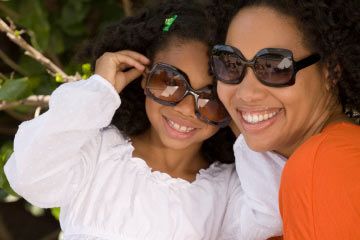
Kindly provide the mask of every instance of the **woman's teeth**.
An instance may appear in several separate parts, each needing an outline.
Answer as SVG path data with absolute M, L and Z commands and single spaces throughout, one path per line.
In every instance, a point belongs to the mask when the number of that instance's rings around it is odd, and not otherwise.
M 168 119 L 167 121 L 168 121 L 170 127 L 179 132 L 183 133 L 187 133 L 193 131 L 195 128 L 184 126 L 182 126 Z
M 265 121 L 274 117 L 279 111 L 275 111 L 273 112 L 269 112 L 261 114 L 257 113 L 255 114 L 247 113 L 243 113 L 241 114 L 243 119 L 248 123 L 255 124 L 260 122 Z

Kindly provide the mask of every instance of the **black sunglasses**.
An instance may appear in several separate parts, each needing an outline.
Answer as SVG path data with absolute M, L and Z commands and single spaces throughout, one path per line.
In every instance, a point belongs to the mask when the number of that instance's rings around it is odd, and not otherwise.
M 252 60 L 248 61 L 237 48 L 227 45 L 215 45 L 212 50 L 211 59 L 211 66 L 217 80 L 229 84 L 237 84 L 241 82 L 245 76 L 247 67 L 251 67 L 253 70 L 258 80 L 264 85 L 274 87 L 283 87 L 290 86 L 295 84 L 295 76 L 298 71 L 311 65 L 317 62 L 321 59 L 320 55 L 316 53 L 296 62 L 293 58 L 293 54 L 289 49 L 273 48 L 265 48 L 259 51 Z
M 184 72 L 174 66 L 163 63 L 156 63 L 147 74 L 145 89 L 146 96 L 163 105 L 174 106 L 185 98 L 189 94 L 194 97 L 195 105 L 195 115 L 201 120 L 207 123 L 220 127 L 224 127 L 228 125 L 230 118 L 225 108 L 218 98 L 212 84 L 198 90 L 194 90 L 190 85 L 188 77 Z

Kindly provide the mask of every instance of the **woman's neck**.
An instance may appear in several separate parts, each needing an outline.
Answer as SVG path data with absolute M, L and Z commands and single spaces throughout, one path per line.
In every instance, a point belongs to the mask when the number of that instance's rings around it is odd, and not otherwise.
M 150 128 L 143 134 L 131 137 L 134 148 L 133 156 L 143 159 L 153 171 L 158 171 L 166 173 L 175 178 L 181 178 L 190 181 L 195 180 L 196 176 L 200 169 L 208 167 L 208 163 L 201 153 L 201 144 L 195 144 L 183 149 L 176 149 L 170 148 L 164 145 L 156 133 Z
M 301 138 L 291 146 L 283 151 L 279 151 L 280 154 L 286 157 L 290 157 L 296 149 L 300 146 L 311 137 L 322 132 L 326 127 L 332 124 L 342 122 L 351 122 L 351 120 L 343 113 L 341 105 L 337 105 L 334 109 L 334 110 L 328 113 L 325 113 L 322 118 L 318 118 L 311 126 L 306 132 L 305 130 L 303 137 Z

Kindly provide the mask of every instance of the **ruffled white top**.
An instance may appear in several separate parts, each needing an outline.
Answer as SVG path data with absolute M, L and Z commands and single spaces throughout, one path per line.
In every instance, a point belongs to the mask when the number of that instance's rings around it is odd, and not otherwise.
M 32 204 L 44 208 L 61 207 L 60 221 L 65 240 L 174 240 L 265 239 L 271 236 L 280 235 L 282 226 L 278 208 L 278 192 L 280 176 L 284 163 L 284 158 L 272 153 L 255 153 L 248 148 L 242 137 L 238 138 L 235 144 L 236 165 L 215 163 L 206 169 L 200 170 L 194 182 L 173 178 L 165 173 L 151 170 L 144 160 L 132 156 L 133 148 L 131 142 L 114 127 L 109 125 L 116 109 L 120 106 L 120 98 L 112 85 L 98 75 L 94 75 L 90 79 L 64 84 L 54 91 L 51 97 L 49 110 L 35 119 L 21 124 L 14 140 L 14 152 L 5 166 L 5 172 L 12 188 Z

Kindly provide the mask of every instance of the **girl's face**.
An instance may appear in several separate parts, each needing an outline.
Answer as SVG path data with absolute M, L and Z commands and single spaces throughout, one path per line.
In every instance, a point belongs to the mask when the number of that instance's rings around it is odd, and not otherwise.
M 164 106 L 147 97 L 145 104 L 147 114 L 151 124 L 151 130 L 164 146 L 174 149 L 182 149 L 196 145 L 201 145 L 203 141 L 209 138 L 217 132 L 218 128 L 208 124 L 198 119 L 195 114 L 195 103 L 193 95 L 188 95 L 175 106 Z M 183 71 L 188 76 L 191 87 L 196 90 L 204 87 L 212 83 L 212 79 L 208 72 L 208 50 L 207 46 L 200 42 L 194 41 L 179 42 L 172 43 L 172 44 L 155 55 L 153 64 L 160 63 L 165 63 L 173 66 Z
M 257 80 L 252 69 L 248 67 L 244 79 L 240 83 L 235 85 L 218 82 L 218 94 L 236 124 L 240 129 L 250 147 L 256 151 L 276 151 L 288 157 L 298 146 L 310 136 L 319 132 L 333 110 L 331 103 L 333 103 L 333 94 L 329 91 L 326 76 L 326 70 L 316 63 L 297 72 L 295 85 L 277 88 L 266 86 Z M 302 59 L 314 53 L 304 46 L 301 34 L 297 28 L 294 20 L 290 17 L 283 15 L 268 7 L 250 7 L 240 10 L 230 24 L 227 36 L 226 43 L 239 49 L 247 60 L 251 60 L 262 48 L 284 48 L 292 51 L 295 61 Z

